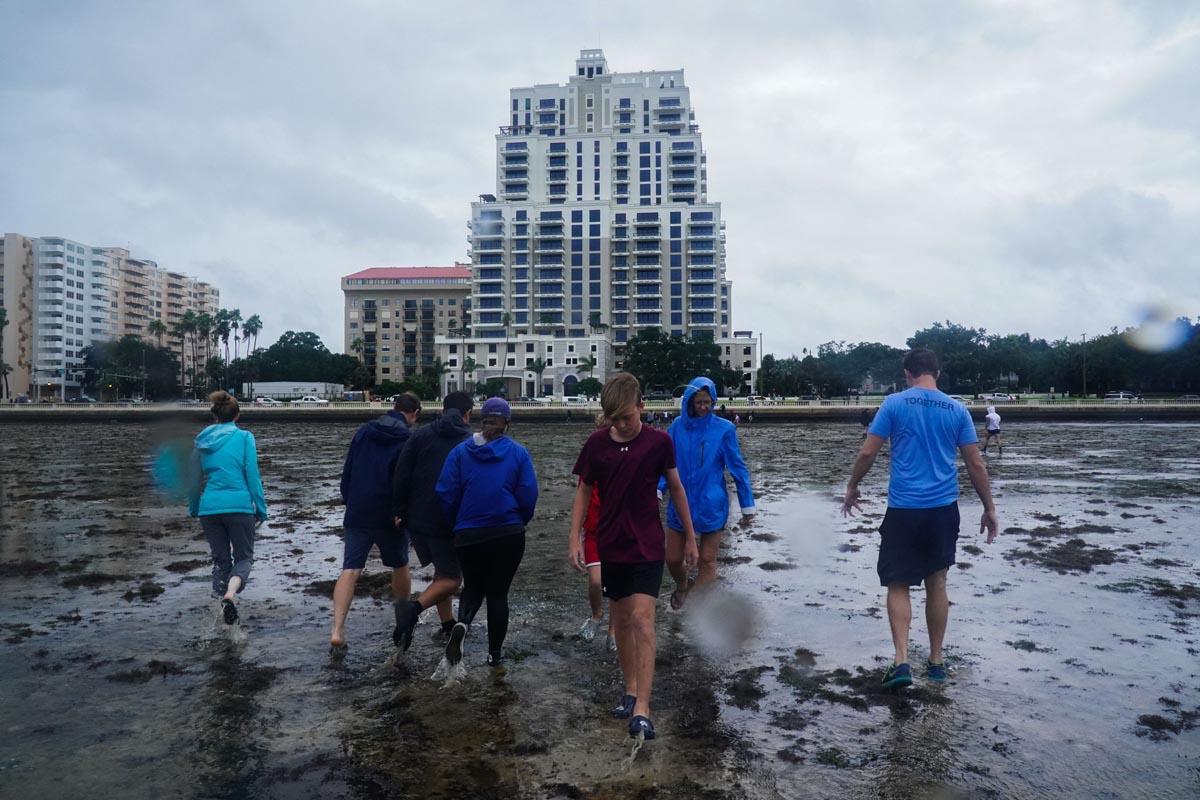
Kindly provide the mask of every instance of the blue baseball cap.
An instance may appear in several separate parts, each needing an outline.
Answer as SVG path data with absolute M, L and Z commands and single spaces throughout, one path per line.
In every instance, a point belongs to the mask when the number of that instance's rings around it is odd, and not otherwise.
M 481 416 L 499 416 L 507 420 L 511 420 L 511 408 L 507 401 L 499 397 L 492 397 L 485 401 L 481 409 Z

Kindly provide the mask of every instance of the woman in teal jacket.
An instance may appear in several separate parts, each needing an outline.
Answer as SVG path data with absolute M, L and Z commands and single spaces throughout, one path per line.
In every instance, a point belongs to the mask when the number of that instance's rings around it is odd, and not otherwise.
M 267 508 L 257 462 L 256 444 L 252 434 L 236 427 L 240 410 L 237 400 L 225 391 L 217 391 L 210 396 L 215 424 L 206 427 L 195 439 L 193 482 L 189 495 L 189 514 L 199 517 L 214 562 L 212 584 L 214 595 L 222 597 L 222 610 L 226 624 L 236 623 L 238 614 L 234 599 L 247 582 L 252 563 L 255 530 L 267 517 Z
M 717 557 L 722 534 L 728 521 L 729 505 L 725 474 L 727 469 L 735 481 L 743 520 L 756 513 L 749 471 L 741 453 L 734 424 L 711 412 L 717 394 L 716 385 L 707 377 L 697 377 L 690 382 L 681 399 L 681 413 L 667 430 L 674 443 L 678 471 L 686 493 L 693 527 L 699 540 L 698 575 L 693 585 L 701 586 L 715 581 Z M 677 584 L 671 598 L 671 607 L 677 610 L 681 608 L 692 585 L 684 565 L 684 542 L 683 527 L 673 503 L 669 503 L 667 513 L 668 532 L 666 556 L 668 569 Z

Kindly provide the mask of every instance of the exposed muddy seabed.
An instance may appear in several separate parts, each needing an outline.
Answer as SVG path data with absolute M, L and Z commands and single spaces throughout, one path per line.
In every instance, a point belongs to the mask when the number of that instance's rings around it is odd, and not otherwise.
M 943 689 L 922 685 L 897 696 L 876 689 L 890 646 L 874 561 L 886 460 L 875 467 L 866 516 L 843 522 L 832 504 L 859 441 L 859 426 L 742 426 L 743 445 L 761 494 L 759 522 L 733 536 L 722 554 L 722 592 L 692 601 L 683 616 L 662 609 L 655 721 L 661 734 L 622 772 L 629 748 L 623 725 L 605 716 L 619 689 L 617 668 L 601 639 L 587 644 L 574 635 L 587 613 L 583 581 L 569 572 L 564 556 L 573 460 L 588 428 L 520 425 L 514 433 L 533 453 L 544 493 L 514 588 L 508 672 L 495 676 L 482 662 L 482 630 L 468 639 L 468 678 L 446 689 L 430 681 L 439 654 L 424 623 L 398 670 L 389 666 L 391 617 L 385 571 L 375 560 L 349 619 L 350 652 L 335 664 L 326 652 L 329 606 L 325 585 L 339 570 L 337 477 L 353 424 L 256 423 L 272 520 L 260 533 L 255 570 L 244 596 L 242 641 L 227 635 L 208 596 L 207 549 L 193 520 L 149 491 L 143 468 L 152 432 L 134 425 L 6 425 L 0 447 L 0 716 L 0 793 L 6 796 L 205 797 L 639 797 L 962 796 L 1194 797 L 1200 790 L 1199 550 L 1193 540 L 1200 507 L 1199 425 L 1021 425 L 1006 433 L 1006 454 L 988 456 L 1006 535 L 989 547 L 975 535 L 978 503 L 965 499 L 958 567 L 951 574 L 950 681 Z M 925 656 L 920 591 L 915 592 L 913 662 Z

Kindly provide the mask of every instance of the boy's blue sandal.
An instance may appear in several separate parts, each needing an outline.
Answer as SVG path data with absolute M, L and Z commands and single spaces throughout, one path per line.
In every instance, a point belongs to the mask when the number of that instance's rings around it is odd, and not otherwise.
M 910 686 L 912 685 L 912 673 L 909 664 L 905 663 L 891 665 L 885 673 L 882 683 L 883 688 L 889 689 Z
M 629 733 L 631 737 L 636 737 L 642 733 L 646 741 L 654 739 L 656 735 L 655 730 L 650 720 L 646 717 L 638 714 L 631 719 L 629 727 Z
M 617 719 L 627 719 L 631 717 L 636 703 L 636 697 L 624 693 L 620 698 L 617 705 L 611 711 L 612 716 Z

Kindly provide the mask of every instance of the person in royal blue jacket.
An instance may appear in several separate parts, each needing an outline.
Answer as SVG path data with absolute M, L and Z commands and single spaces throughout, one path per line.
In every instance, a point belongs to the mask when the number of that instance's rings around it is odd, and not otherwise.
M 717 393 L 715 383 L 706 377 L 696 377 L 689 383 L 681 399 L 681 412 L 667 431 L 674 442 L 678 472 L 686 492 L 692 525 L 699 540 L 698 574 L 693 585 L 684 566 L 684 542 L 683 527 L 673 503 L 668 504 L 667 566 L 677 586 L 671 597 L 671 608 L 678 610 L 682 607 L 690 588 L 711 583 L 716 580 L 716 562 L 722 534 L 728 522 L 729 502 L 725 475 L 727 470 L 734 479 L 744 522 L 756 512 L 749 471 L 740 451 L 735 424 L 711 412 Z
M 332 653 L 339 653 L 346 648 L 344 626 L 358 581 L 373 544 L 377 547 L 383 564 L 392 568 L 391 587 L 396 603 L 407 602 L 411 589 L 409 565 L 409 541 L 405 531 L 395 529 L 392 513 L 392 475 L 401 452 L 421 411 L 420 401 L 413 393 L 405 392 L 395 398 L 392 410 L 385 415 L 362 425 L 353 437 L 343 467 L 341 479 L 341 496 L 345 505 L 343 566 L 333 592 L 333 624 L 330 640 Z
M 253 560 L 255 530 L 269 516 L 258 466 L 255 437 L 235 424 L 241 412 L 237 400 L 225 391 L 216 391 L 210 397 L 215 424 L 208 426 L 196 437 L 188 495 L 190 515 L 199 519 L 213 558 L 212 588 L 214 595 L 220 596 L 225 623 L 233 625 L 239 617 L 234 600 L 248 580 Z
M 525 528 L 533 516 L 538 496 L 538 483 L 528 451 L 506 435 L 511 417 L 510 405 L 501 398 L 490 398 L 481 407 L 482 429 L 449 453 L 435 488 L 447 520 L 451 524 L 464 580 L 459 606 L 458 622 L 452 630 L 446 648 L 446 660 L 451 667 L 461 661 L 463 641 L 468 627 L 486 598 L 490 665 L 499 666 L 509 621 L 508 592 L 525 550 Z

